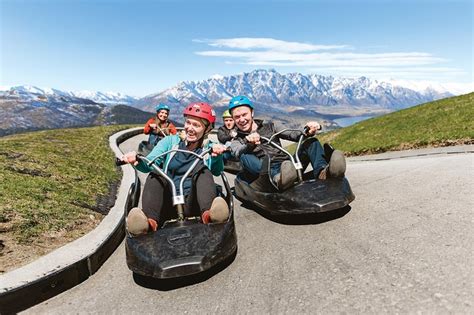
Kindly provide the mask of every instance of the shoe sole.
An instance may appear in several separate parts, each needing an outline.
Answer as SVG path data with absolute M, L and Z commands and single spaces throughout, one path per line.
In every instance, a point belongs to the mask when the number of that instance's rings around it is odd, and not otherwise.
M 294 182 L 297 178 L 297 174 L 296 170 L 293 165 L 290 161 L 284 161 L 281 166 L 280 175 L 281 181 L 281 185 L 280 190 L 284 190 L 292 186 Z
M 129 213 L 127 217 L 126 223 L 127 229 L 128 232 L 133 235 L 138 235 L 147 233 L 148 229 L 148 221 L 146 216 L 140 208 L 133 208 Z
M 332 154 L 329 165 L 329 172 L 330 176 L 335 177 L 340 177 L 344 176 L 346 169 L 346 163 L 345 158 L 342 152 L 338 150 L 335 150 Z
M 229 209 L 227 204 L 225 200 L 221 197 L 216 197 L 213 201 L 211 205 L 210 212 L 210 216 L 211 222 L 216 222 L 220 223 L 224 222 L 228 219 L 229 215 Z

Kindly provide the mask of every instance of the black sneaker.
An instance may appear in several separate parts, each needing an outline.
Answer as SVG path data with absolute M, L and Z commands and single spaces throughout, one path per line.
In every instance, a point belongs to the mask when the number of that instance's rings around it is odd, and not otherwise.
M 329 163 L 332 155 L 335 149 L 330 145 L 331 144 L 326 143 L 323 145 L 324 153 L 324 157 L 327 163 Z

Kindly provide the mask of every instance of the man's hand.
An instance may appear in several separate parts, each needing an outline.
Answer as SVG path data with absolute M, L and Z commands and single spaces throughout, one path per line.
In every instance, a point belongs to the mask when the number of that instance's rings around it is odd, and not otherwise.
M 260 136 L 257 132 L 253 132 L 245 137 L 249 143 L 256 144 L 260 144 Z
M 212 147 L 212 151 L 211 156 L 217 156 L 225 152 L 227 148 L 227 147 L 221 144 L 213 144 Z
M 322 129 L 322 127 L 318 122 L 314 121 L 309 121 L 311 122 L 307 122 L 305 126 L 307 126 L 309 129 L 307 133 L 308 136 L 313 136 L 317 133 L 316 132 Z
M 138 163 L 137 158 L 136 159 L 137 153 L 135 151 L 131 151 L 122 156 L 121 160 L 128 163 L 134 165 L 135 167 Z

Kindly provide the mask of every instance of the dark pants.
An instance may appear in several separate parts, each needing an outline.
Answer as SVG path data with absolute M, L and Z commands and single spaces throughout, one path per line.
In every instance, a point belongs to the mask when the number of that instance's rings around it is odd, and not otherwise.
M 163 137 L 163 135 L 153 134 L 155 133 L 150 133 L 148 140 L 148 143 L 152 145 L 153 146 L 155 146 Z
M 231 153 L 232 152 L 226 151 L 223 154 L 223 158 L 224 162 L 228 160 L 233 160 L 233 157 Z
M 303 171 L 311 162 L 315 179 L 327 164 L 324 154 L 324 150 L 319 141 L 315 138 L 310 138 L 303 142 L 299 153 L 299 157 L 303 167 Z M 240 160 L 243 168 L 246 172 L 247 178 L 251 181 L 257 178 L 260 174 L 262 170 L 262 160 L 252 154 L 241 154 Z M 272 162 L 270 168 L 270 176 L 274 176 L 280 172 L 281 162 Z
M 142 198 L 142 208 L 147 217 L 156 220 L 161 225 L 167 220 L 177 218 L 177 213 L 172 204 L 172 196 L 170 184 L 161 176 L 150 172 L 145 183 Z M 193 176 L 193 183 L 190 194 L 185 197 L 184 215 L 187 217 L 192 216 L 200 216 L 205 211 L 210 209 L 213 199 L 217 197 L 217 193 L 213 177 L 208 167 L 204 167 Z

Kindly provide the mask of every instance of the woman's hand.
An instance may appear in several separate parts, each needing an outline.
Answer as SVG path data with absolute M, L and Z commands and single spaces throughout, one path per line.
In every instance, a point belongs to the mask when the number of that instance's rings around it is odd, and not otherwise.
M 213 144 L 212 147 L 212 151 L 211 156 L 215 156 L 214 157 L 224 153 L 226 151 L 227 147 L 221 144 Z
M 313 136 L 317 133 L 316 132 L 322 129 L 322 127 L 318 122 L 314 121 L 309 121 L 311 122 L 306 123 L 306 125 L 309 129 L 307 133 L 308 136 Z
M 156 129 L 157 129 L 157 124 L 153 123 L 152 122 L 149 126 L 151 127 L 149 128 Z
M 137 153 L 134 151 L 132 151 L 127 153 L 121 157 L 121 160 L 127 163 L 131 164 L 135 166 L 138 164 L 137 157 Z

